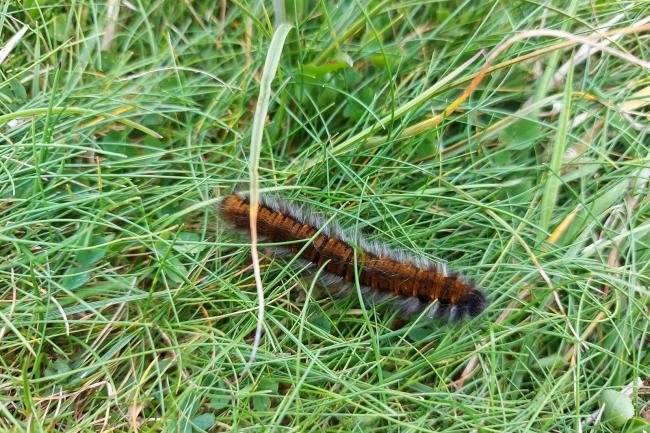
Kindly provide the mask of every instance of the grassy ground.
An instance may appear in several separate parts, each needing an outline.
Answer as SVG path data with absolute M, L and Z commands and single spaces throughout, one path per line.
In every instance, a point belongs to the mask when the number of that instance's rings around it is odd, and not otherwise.
M 283 259 L 264 255 L 261 262 L 265 296 L 264 336 L 251 370 L 244 373 L 257 321 L 257 297 L 247 242 L 229 232 L 216 218 L 214 200 L 246 182 L 253 122 L 263 64 L 269 55 L 276 14 L 261 4 L 205 1 L 123 1 L 116 16 L 102 2 L 34 0 L 0 3 L 0 375 L 0 428 L 4 431 L 263 431 L 345 432 L 508 431 L 617 431 L 619 424 L 600 415 L 602 392 L 610 390 L 633 408 L 637 426 L 648 412 L 650 229 L 647 189 L 650 176 L 649 70 L 638 62 L 649 59 L 648 3 L 643 1 L 465 2 L 327 2 L 287 1 L 286 20 L 294 26 L 283 45 L 262 140 L 260 185 L 308 204 L 377 239 L 434 258 L 470 276 L 488 293 L 492 304 L 482 316 L 457 326 L 400 320 L 387 308 L 361 308 L 356 300 L 336 300 L 314 287 Z M 610 52 L 588 51 L 584 39 L 537 35 L 507 44 L 509 37 L 534 29 L 557 29 L 597 41 L 597 29 L 611 30 Z M 474 90 L 469 84 L 497 47 L 504 47 Z M 436 117 L 466 89 L 473 90 L 448 117 Z M 647 26 L 639 33 L 624 33 L 634 26 Z

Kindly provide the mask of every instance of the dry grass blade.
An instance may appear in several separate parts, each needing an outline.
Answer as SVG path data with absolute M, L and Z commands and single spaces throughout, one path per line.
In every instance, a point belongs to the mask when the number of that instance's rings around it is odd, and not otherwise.
M 257 102 L 252 129 L 249 165 L 250 187 L 249 191 L 250 213 L 251 253 L 258 299 L 258 321 L 249 359 L 246 366 L 242 372 L 242 376 L 247 372 L 254 361 L 261 339 L 264 322 L 264 291 L 262 285 L 258 251 L 257 250 L 257 213 L 259 202 L 259 162 L 265 121 L 271 94 L 271 84 L 276 73 L 285 39 L 291 29 L 291 24 L 281 24 L 274 33 L 267 55 L 262 74 L 260 86 L 260 92 Z

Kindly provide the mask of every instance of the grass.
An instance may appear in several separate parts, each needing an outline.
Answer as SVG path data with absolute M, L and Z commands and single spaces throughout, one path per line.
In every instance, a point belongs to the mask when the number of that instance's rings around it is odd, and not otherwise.
M 4 1 L 0 6 L 0 244 L 0 427 L 4 431 L 175 431 L 426 432 L 617 431 L 620 427 L 601 416 L 603 390 L 629 391 L 637 426 L 648 416 L 650 220 L 647 196 L 650 165 L 648 70 L 632 61 L 648 57 L 648 2 L 388 2 L 286 2 L 286 18 L 293 27 L 283 45 L 259 152 L 259 185 L 337 217 L 343 224 L 415 253 L 446 260 L 451 267 L 473 277 L 490 296 L 490 308 L 477 319 L 455 326 L 403 320 L 388 308 L 362 308 L 355 299 L 334 300 L 283 259 L 260 253 L 265 312 L 261 345 L 249 370 L 258 303 L 248 244 L 216 220 L 214 201 L 249 181 L 250 147 L 262 68 L 270 51 L 276 13 L 259 2 L 121 2 L 116 16 L 102 2 Z M 599 43 L 597 30 L 611 31 L 610 52 L 603 53 L 571 38 L 536 36 L 505 44 L 513 36 L 540 29 L 561 30 Z M 503 47 L 486 70 L 485 58 Z M 457 99 L 459 107 L 439 117 Z

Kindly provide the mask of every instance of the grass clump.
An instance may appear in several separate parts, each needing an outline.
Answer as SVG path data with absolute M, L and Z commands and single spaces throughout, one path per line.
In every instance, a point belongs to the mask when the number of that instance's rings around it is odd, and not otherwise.
M 490 308 L 477 319 L 457 326 L 397 321 L 394 313 L 320 295 L 285 259 L 263 255 L 261 276 L 265 295 L 264 337 L 250 369 L 245 371 L 257 322 L 257 300 L 248 244 L 215 219 L 216 198 L 248 182 L 250 140 L 261 75 L 279 14 L 263 5 L 213 2 L 120 2 L 118 9 L 90 0 L 62 5 L 52 1 L 3 2 L 0 31 L 0 429 L 11 431 L 402 431 L 610 431 L 618 427 L 600 421 L 600 397 L 605 389 L 628 392 L 637 416 L 648 412 L 640 389 L 650 376 L 647 347 L 650 220 L 646 195 L 650 176 L 648 128 L 648 4 L 574 1 L 563 4 L 488 2 L 344 2 L 337 6 L 299 1 L 286 3 L 285 18 L 293 27 L 283 45 L 260 147 L 259 184 L 336 217 L 344 224 L 412 252 L 442 259 L 475 279 L 491 298 Z

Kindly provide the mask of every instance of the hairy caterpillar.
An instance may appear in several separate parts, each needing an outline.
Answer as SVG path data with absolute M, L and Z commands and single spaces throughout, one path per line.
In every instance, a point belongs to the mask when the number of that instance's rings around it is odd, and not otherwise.
M 367 241 L 361 236 L 354 236 L 332 223 L 326 224 L 323 218 L 310 210 L 275 197 L 261 196 L 257 219 L 257 229 L 259 237 L 271 242 L 292 242 L 281 248 L 293 254 L 300 254 L 299 258 L 319 268 L 323 267 L 323 285 L 348 288 L 354 284 L 356 271 L 363 294 L 375 300 L 391 299 L 404 314 L 411 315 L 423 313 L 430 318 L 439 318 L 451 321 L 477 316 L 485 309 L 487 302 L 485 295 L 468 280 L 455 273 L 448 272 L 446 267 L 376 242 Z M 243 194 L 230 194 L 219 202 L 219 212 L 222 218 L 238 228 L 246 231 L 250 228 L 249 217 L 250 207 L 248 197 Z

